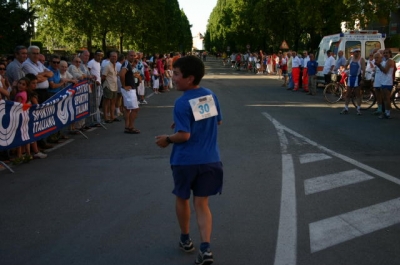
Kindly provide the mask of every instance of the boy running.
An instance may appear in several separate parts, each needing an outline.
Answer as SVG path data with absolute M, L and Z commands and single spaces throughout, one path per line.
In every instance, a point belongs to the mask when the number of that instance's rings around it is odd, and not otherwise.
M 173 80 L 177 89 L 184 92 L 182 96 L 175 101 L 174 112 L 174 122 L 172 126 L 174 134 L 156 136 L 156 144 L 160 147 L 164 148 L 174 143 L 170 160 L 174 181 L 174 193 L 176 197 L 176 212 L 181 231 L 179 246 L 185 252 L 193 251 L 194 247 L 189 235 L 190 211 L 190 197 L 192 189 L 194 198 L 193 202 L 201 238 L 200 251 L 195 261 L 196 265 L 207 265 L 213 263 L 213 255 L 210 249 L 210 243 L 212 227 L 212 217 L 208 202 L 208 197 L 221 192 L 223 183 L 223 171 L 217 144 L 217 128 L 222 120 L 218 99 L 211 90 L 198 86 L 205 72 L 203 61 L 194 56 L 189 56 L 178 59 L 173 65 Z

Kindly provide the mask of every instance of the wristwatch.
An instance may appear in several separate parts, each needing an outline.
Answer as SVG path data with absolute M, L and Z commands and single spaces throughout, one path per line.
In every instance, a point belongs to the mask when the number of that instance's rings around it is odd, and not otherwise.
M 167 143 L 172 144 L 173 143 L 169 137 L 168 135 L 166 138 Z

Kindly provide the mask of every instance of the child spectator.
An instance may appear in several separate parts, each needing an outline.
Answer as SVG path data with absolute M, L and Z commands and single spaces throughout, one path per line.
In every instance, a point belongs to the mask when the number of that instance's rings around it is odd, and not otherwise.
M 28 99 L 27 102 L 30 104 L 38 104 L 38 95 L 35 91 L 37 83 L 38 77 L 33 74 L 28 73 L 26 76 L 30 81 L 29 85 L 26 91 L 27 91 L 27 95 Z M 33 158 L 41 159 L 47 157 L 47 154 L 41 153 L 38 147 L 37 142 L 33 142 L 29 145 L 32 150 L 34 154 L 33 153 Z
M 153 63 L 152 66 L 153 67 L 152 74 L 153 86 L 153 90 L 155 94 L 159 94 L 159 84 L 160 86 L 159 79 L 160 75 L 158 71 L 156 63 Z
M 17 86 L 17 94 L 15 95 L 15 99 L 14 101 L 22 104 L 26 104 L 28 101 L 28 97 L 27 90 L 30 83 L 30 81 L 27 77 L 23 77 L 18 81 Z M 27 145 L 17 147 L 16 152 L 17 150 L 17 157 L 14 161 L 14 164 L 19 164 L 23 162 L 28 162 L 33 159 L 33 158 L 30 153 L 30 144 L 25 144 Z M 23 148 L 26 153 L 23 157 Z

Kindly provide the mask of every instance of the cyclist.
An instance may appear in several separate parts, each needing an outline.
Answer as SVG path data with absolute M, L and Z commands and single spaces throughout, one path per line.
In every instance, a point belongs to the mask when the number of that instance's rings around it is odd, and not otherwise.
M 349 69 L 349 73 L 346 92 L 345 99 L 345 104 L 344 109 L 339 114 L 348 114 L 348 107 L 352 93 L 355 92 L 357 109 L 357 116 L 362 114 L 360 109 L 361 107 L 361 91 L 359 87 L 363 85 L 363 81 L 365 78 L 365 60 L 360 55 L 361 51 L 359 48 L 355 48 L 351 51 L 353 52 L 353 57 L 348 61 L 347 69 Z

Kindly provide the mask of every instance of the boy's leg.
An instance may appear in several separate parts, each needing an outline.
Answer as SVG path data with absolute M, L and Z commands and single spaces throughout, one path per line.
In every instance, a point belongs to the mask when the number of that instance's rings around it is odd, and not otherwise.
M 195 209 L 197 222 L 199 230 L 202 243 L 205 242 L 210 243 L 212 227 L 212 216 L 208 203 L 208 197 L 199 197 L 195 196 L 194 199 L 194 207 Z
M 176 197 L 176 213 L 179 224 L 181 231 L 182 234 L 189 234 L 190 214 L 190 206 L 189 199 L 184 199 L 177 196 Z

